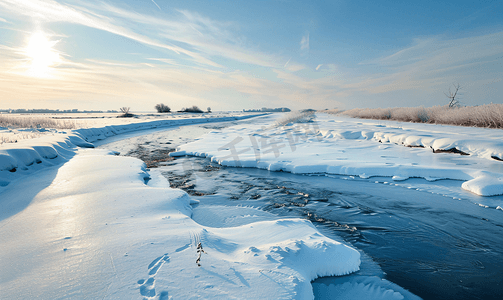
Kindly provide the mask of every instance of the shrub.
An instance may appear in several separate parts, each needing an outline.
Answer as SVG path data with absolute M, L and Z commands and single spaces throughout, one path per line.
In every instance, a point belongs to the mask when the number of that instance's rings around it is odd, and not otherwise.
M 170 107 L 167 106 L 162 103 L 155 105 L 155 109 L 156 109 L 158 113 L 167 113 L 171 111 Z
M 429 116 L 427 111 L 423 108 L 417 112 L 417 116 L 419 120 L 419 121 L 424 123 L 428 122 L 430 117 Z
M 124 107 L 120 108 L 120 109 L 123 114 L 120 116 L 118 117 L 133 117 L 133 114 L 129 113 L 130 109 L 130 107 Z
M 203 113 L 203 111 L 201 109 L 194 105 L 194 106 L 187 108 L 181 108 L 183 109 L 179 112 L 197 113 Z

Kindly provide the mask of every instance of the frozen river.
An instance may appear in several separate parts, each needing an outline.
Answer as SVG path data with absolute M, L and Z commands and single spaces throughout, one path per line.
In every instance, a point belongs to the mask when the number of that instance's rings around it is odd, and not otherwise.
M 327 237 L 344 242 L 356 248 L 363 254 L 361 270 L 352 275 L 336 278 L 320 278 L 313 283 L 316 296 L 323 296 L 323 284 L 335 281 L 350 281 L 361 276 L 377 276 L 388 280 L 425 299 L 501 299 L 503 295 L 503 215 L 501 211 L 490 209 L 474 204 L 479 196 L 466 192 L 460 200 L 427 191 L 427 185 L 437 185 L 451 187 L 461 186 L 461 181 L 447 180 L 431 182 L 421 179 L 407 179 L 407 184 L 410 188 L 393 184 L 388 177 L 355 178 L 348 176 L 309 176 L 255 169 L 223 167 L 200 157 L 181 157 L 173 160 L 166 155 L 177 146 L 190 141 L 206 132 L 230 125 L 217 123 L 212 125 L 196 125 L 138 135 L 134 134 L 126 139 L 116 140 L 112 138 L 103 141 L 101 147 L 118 151 L 122 154 L 141 158 L 150 166 L 160 171 L 170 182 L 171 186 L 183 189 L 201 202 L 194 210 L 194 220 L 204 226 L 238 226 L 239 214 L 251 216 L 266 211 L 281 217 L 290 216 L 310 219 Z

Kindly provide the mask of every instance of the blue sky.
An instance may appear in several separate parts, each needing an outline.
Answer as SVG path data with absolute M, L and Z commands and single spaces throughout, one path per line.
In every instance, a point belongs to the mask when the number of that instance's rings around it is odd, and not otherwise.
M 503 103 L 503 1 L 226 1 L 206 1 L 124 0 L 120 1 L 38 0 L 0 0 L 0 108 L 116 109 L 129 105 L 133 111 L 153 110 L 154 105 L 162 102 L 176 109 L 194 105 L 215 110 L 240 110 L 244 108 L 277 107 L 329 109 L 335 108 L 415 106 L 445 105 L 448 101 L 444 94 L 454 83 L 463 87 L 461 99 L 463 105 L 478 105 L 488 103 Z

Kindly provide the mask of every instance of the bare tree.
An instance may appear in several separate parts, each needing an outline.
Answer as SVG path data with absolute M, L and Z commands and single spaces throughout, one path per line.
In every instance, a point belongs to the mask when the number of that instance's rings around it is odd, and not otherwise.
M 453 89 L 452 91 L 450 86 L 449 89 L 448 93 L 444 93 L 449 100 L 450 100 L 448 106 L 450 108 L 458 107 L 459 105 L 459 99 L 461 87 L 458 82 L 458 84 L 453 84 Z
M 207 109 L 207 112 L 211 112 L 211 108 L 209 106 Z

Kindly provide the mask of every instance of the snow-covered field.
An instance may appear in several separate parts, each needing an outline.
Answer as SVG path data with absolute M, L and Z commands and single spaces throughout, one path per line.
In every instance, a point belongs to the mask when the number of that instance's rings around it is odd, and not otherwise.
M 197 218 L 192 218 L 193 206 L 198 201 L 180 190 L 170 188 L 167 180 L 155 169 L 148 170 L 142 161 L 102 149 L 92 149 L 94 142 L 111 140 L 142 130 L 150 132 L 188 124 L 235 121 L 238 115 L 210 119 L 155 120 L 68 131 L 49 131 L 37 138 L 2 144 L 0 148 L 0 274 L 0 290 L 4 299 L 210 299 L 246 298 L 251 299 L 310 299 L 314 296 L 311 281 L 320 276 L 349 274 L 360 269 L 360 253 L 352 247 L 324 236 L 308 220 L 278 217 L 252 208 L 205 213 L 199 208 Z M 487 196 L 503 194 L 503 163 L 491 157 L 503 158 L 502 132 L 495 130 L 363 120 L 319 115 L 315 122 L 277 125 L 278 114 L 272 114 L 207 134 L 194 142 L 181 146 L 174 156 L 189 155 L 207 156 L 222 165 L 261 168 L 295 173 L 384 178 L 407 187 L 407 178 L 418 177 L 432 181 L 450 178 L 463 181 L 462 190 L 451 186 L 433 185 L 425 188 L 457 198 L 465 191 Z M 414 295 L 385 280 L 362 277 L 330 286 L 318 295 L 347 299 L 417 299 Z M 501 197 L 497 196 L 478 204 L 500 210 L 503 206 Z M 432 152 L 454 148 L 470 155 Z M 233 223 L 221 223 L 228 218 L 214 218 L 220 214 L 235 215 Z

